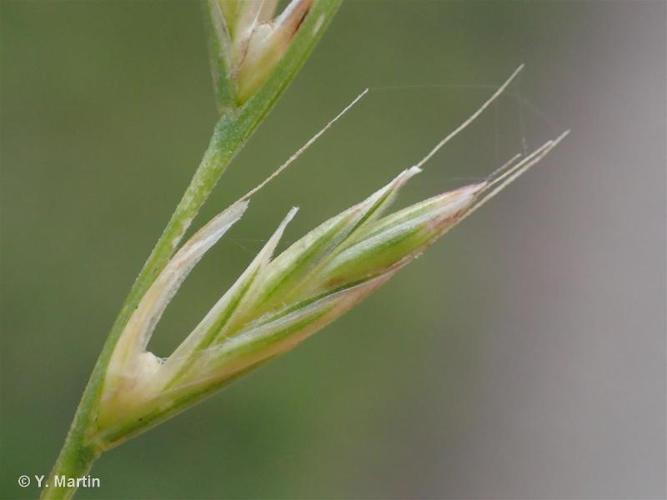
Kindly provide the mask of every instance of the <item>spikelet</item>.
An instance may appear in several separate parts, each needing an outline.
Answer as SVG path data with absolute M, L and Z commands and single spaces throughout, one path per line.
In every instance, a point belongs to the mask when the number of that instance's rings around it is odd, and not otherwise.
M 446 192 L 387 215 L 386 211 L 402 187 L 421 170 L 421 166 L 453 136 L 446 137 L 418 164 L 403 171 L 382 188 L 352 207 L 322 223 L 274 258 L 274 252 L 288 224 L 296 216 L 297 208 L 291 209 L 261 250 L 245 270 L 171 355 L 162 361 L 146 350 L 148 342 L 164 310 L 189 272 L 204 254 L 242 216 L 248 205 L 248 195 L 216 217 L 192 237 L 176 254 L 145 295 L 129 321 L 113 353 L 103 386 L 97 421 L 100 446 L 107 447 L 116 444 L 116 435 L 126 439 L 134 428 L 145 430 L 147 422 L 158 422 L 184 409 L 236 377 L 287 351 L 343 314 L 379 287 L 441 237 L 545 156 L 565 137 L 566 133 L 523 158 L 517 156 L 482 182 Z M 511 78 L 471 118 L 477 117 L 510 82 Z M 255 18 L 263 19 L 266 13 L 255 4 Z M 243 30 L 245 21 L 238 21 L 233 30 Z M 246 11 L 237 6 L 237 15 L 247 15 Z M 469 123 L 469 118 L 456 132 Z
M 285 53 L 311 7 L 314 0 L 291 0 L 281 13 L 276 15 L 278 0 L 209 0 L 209 7 L 212 14 L 214 33 L 217 38 L 220 55 L 230 82 L 234 84 L 237 104 L 243 104 L 266 80 L 277 63 Z

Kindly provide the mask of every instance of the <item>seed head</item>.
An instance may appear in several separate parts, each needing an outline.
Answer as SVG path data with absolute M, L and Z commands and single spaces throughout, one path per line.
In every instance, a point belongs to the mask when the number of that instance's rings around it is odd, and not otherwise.
M 209 0 L 215 32 L 230 79 L 235 86 L 236 103 L 241 104 L 251 97 L 266 80 L 275 66 L 287 50 L 292 40 L 312 5 L 313 0 L 291 0 L 280 14 L 276 16 L 277 0 Z
M 403 171 L 386 185 L 360 202 L 316 227 L 275 257 L 274 252 L 287 226 L 296 214 L 297 208 L 291 209 L 254 259 L 172 354 L 161 360 L 148 351 L 149 340 L 166 307 L 196 263 L 242 216 L 248 206 L 248 199 L 257 189 L 214 218 L 181 247 L 146 293 L 130 318 L 112 354 L 103 384 L 97 421 L 99 446 L 113 446 L 134 428 L 144 430 L 147 422 L 159 421 L 193 404 L 227 382 L 290 349 L 343 314 L 387 281 L 448 231 L 545 156 L 565 137 L 566 133 L 521 159 L 519 154 L 484 181 L 446 192 L 387 215 L 386 211 L 402 187 L 419 172 L 425 160 Z M 248 32 L 248 5 L 230 3 L 233 33 Z M 264 19 L 272 4 L 249 2 L 254 9 L 252 19 Z M 450 139 L 450 134 L 425 157 L 430 158 Z M 276 171 L 281 171 L 297 156 L 293 156 Z M 491 101 L 486 101 L 479 110 L 486 109 Z

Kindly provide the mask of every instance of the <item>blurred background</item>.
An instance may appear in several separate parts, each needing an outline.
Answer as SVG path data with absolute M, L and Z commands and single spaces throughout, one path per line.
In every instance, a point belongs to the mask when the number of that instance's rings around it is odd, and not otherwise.
M 403 205 L 483 177 L 514 154 L 572 128 L 572 135 L 543 163 L 478 212 L 366 302 L 291 353 L 240 380 L 209 401 L 104 456 L 93 469 L 103 488 L 80 491 L 80 498 L 129 499 L 342 499 L 419 498 L 562 499 L 663 498 L 665 494 L 665 268 L 666 4 L 660 1 L 568 2 L 347 1 L 306 67 L 223 179 L 196 226 L 257 183 L 366 86 L 371 94 L 254 201 L 247 215 L 195 270 L 161 323 L 151 346 L 159 355 L 167 355 L 239 273 L 292 204 L 303 209 L 288 230 L 283 247 L 326 218 L 355 203 L 416 160 L 474 110 L 521 62 L 528 66 L 509 94 L 430 162 L 426 170 L 405 189 L 399 203 Z M 200 10 L 196 1 L 1 1 L 2 377 L 0 498 L 35 498 L 37 488 L 18 489 L 18 474 L 46 474 L 55 459 L 88 375 L 124 296 L 199 161 L 216 119 Z

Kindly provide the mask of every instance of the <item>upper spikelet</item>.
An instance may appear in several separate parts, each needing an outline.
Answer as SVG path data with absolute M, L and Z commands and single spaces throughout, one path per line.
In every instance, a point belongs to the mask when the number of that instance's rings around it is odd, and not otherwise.
M 291 0 L 281 13 L 276 14 L 278 0 L 209 0 L 209 7 L 219 58 L 218 65 L 225 66 L 216 70 L 225 74 L 236 104 L 240 105 L 250 98 L 267 79 L 278 62 L 286 52 L 315 0 Z

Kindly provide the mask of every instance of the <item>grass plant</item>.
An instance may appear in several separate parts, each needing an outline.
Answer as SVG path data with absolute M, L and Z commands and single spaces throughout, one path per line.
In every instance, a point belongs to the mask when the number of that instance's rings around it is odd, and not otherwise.
M 483 181 L 450 191 L 389 214 L 388 209 L 404 184 L 420 172 L 429 159 L 490 105 L 506 89 L 521 67 L 467 120 L 436 145 L 424 158 L 398 175 L 370 196 L 319 225 L 278 255 L 273 254 L 288 223 L 296 216 L 297 208 L 290 209 L 259 253 L 174 351 L 163 360 L 146 349 L 161 316 L 189 273 L 204 255 L 243 215 L 256 192 L 285 168 L 366 93 L 364 92 L 281 166 L 268 179 L 208 222 L 183 244 L 184 235 L 226 168 L 263 120 L 300 69 L 337 10 L 342 0 L 293 0 L 276 16 L 277 0 L 208 0 L 206 9 L 210 38 L 211 63 L 220 117 L 199 167 L 130 291 L 106 341 L 81 400 L 65 442 L 41 498 L 48 499 L 70 498 L 76 492 L 76 486 L 56 486 L 55 478 L 77 478 L 86 475 L 99 455 L 199 402 L 233 380 L 290 349 L 349 310 L 382 285 L 448 231 L 550 152 L 565 135 L 547 143 L 525 157 L 517 156 Z

